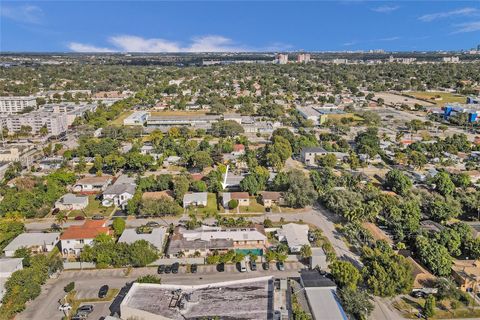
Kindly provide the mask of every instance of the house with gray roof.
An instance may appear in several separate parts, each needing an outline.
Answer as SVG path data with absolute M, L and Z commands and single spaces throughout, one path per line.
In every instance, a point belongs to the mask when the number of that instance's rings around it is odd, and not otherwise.
M 150 243 L 160 251 L 162 251 L 164 243 L 166 232 L 166 227 L 159 227 L 157 228 L 152 228 L 152 231 L 149 233 L 137 233 L 137 229 L 125 229 L 122 234 L 118 240 L 119 243 L 125 243 L 130 244 L 140 240 L 144 240 Z
M 129 177 L 125 175 L 121 175 L 114 184 L 110 186 L 103 192 L 103 196 L 102 205 L 107 207 L 114 205 L 123 209 L 126 207 L 128 200 L 132 199 L 135 193 L 136 188 L 136 184 L 134 178 Z
M 4 249 L 4 253 L 6 257 L 13 257 L 16 250 L 22 248 L 28 248 L 34 253 L 47 252 L 51 252 L 55 247 L 59 241 L 60 233 L 43 233 L 38 232 L 34 233 L 24 233 L 19 235 L 8 244 Z
M 208 193 L 206 192 L 196 192 L 192 193 L 188 193 L 184 195 L 183 200 L 183 207 L 186 208 L 190 206 L 207 206 Z
M 90 199 L 86 196 L 81 195 L 77 195 L 70 193 L 68 193 L 63 196 L 57 201 L 55 203 L 55 208 L 57 208 L 60 210 L 80 210 L 84 209 L 88 206 L 89 200 Z

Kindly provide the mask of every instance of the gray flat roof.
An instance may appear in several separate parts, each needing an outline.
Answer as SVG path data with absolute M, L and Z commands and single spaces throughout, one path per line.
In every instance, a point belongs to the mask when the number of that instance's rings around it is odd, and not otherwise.
M 56 244 L 59 240 L 60 233 L 24 233 L 19 235 L 8 244 L 4 249 L 4 251 L 14 251 L 20 248 L 24 247 L 39 246 L 48 245 L 52 245 Z
M 122 317 L 131 315 L 123 313 L 126 307 L 131 313 L 140 310 L 152 314 L 152 318 L 158 316 L 170 319 L 197 319 L 218 317 L 222 319 L 272 319 L 273 313 L 273 286 L 271 277 L 256 278 L 194 286 L 161 285 L 155 284 L 134 284 L 123 301 L 121 307 Z
M 306 288 L 305 291 L 311 312 L 315 320 L 348 320 L 348 319 L 340 303 L 337 298 L 334 290 L 330 288 Z
M 139 240 L 143 240 L 147 241 L 157 248 L 158 250 L 162 250 L 166 231 L 166 228 L 162 227 L 157 228 L 153 228 L 152 233 L 148 234 L 138 234 L 135 229 L 125 229 L 124 231 L 118 240 L 119 243 L 123 242 L 130 244 L 134 242 Z

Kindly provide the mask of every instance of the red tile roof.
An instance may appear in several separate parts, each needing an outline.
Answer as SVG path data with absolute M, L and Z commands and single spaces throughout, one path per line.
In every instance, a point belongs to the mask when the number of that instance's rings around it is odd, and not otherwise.
M 235 199 L 238 200 L 243 199 L 247 199 L 249 198 L 249 194 L 246 192 L 231 192 L 230 197 L 231 195 L 231 199 Z
M 110 234 L 110 229 L 106 225 L 107 220 L 86 220 L 84 224 L 79 226 L 71 226 L 63 232 L 63 233 L 60 237 L 61 240 L 76 239 L 92 239 L 102 233 L 106 234 Z
M 235 144 L 233 148 L 235 152 L 244 151 L 245 148 L 243 144 Z

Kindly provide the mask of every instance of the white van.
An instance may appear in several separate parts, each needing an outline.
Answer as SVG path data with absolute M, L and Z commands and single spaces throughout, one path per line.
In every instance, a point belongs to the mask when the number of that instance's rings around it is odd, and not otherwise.
M 240 263 L 239 268 L 240 272 L 247 272 L 247 268 L 245 260 L 244 260 L 240 261 Z

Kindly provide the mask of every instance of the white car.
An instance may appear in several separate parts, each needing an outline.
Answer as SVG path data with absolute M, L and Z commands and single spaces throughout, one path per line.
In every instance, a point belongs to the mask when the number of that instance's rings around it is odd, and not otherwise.
M 69 303 L 65 303 L 65 304 L 60 305 L 58 309 L 60 311 L 69 311 L 73 308 L 72 307 Z

